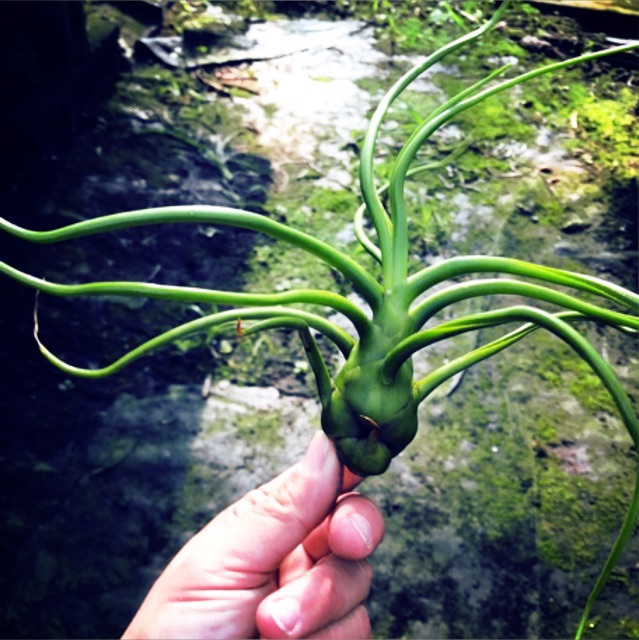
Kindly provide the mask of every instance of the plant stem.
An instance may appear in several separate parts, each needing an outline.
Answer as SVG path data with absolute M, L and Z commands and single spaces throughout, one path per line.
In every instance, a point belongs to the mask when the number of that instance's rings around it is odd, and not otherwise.
M 506 90 L 540 75 L 553 72 L 571 66 L 603 57 L 632 50 L 639 47 L 639 42 L 623 45 L 600 51 L 587 53 L 576 57 L 551 64 L 525 73 L 483 90 L 460 101 L 453 99 L 454 105 L 444 111 L 436 110 L 436 115 L 425 120 L 412 134 L 400 152 L 394 165 L 390 180 L 391 184 L 390 196 L 392 213 L 403 214 L 404 208 L 404 184 L 408 169 L 416 153 L 428 138 L 440 127 L 458 114 L 474 106 L 489 97 L 499 92 Z M 404 242 L 403 237 L 404 231 L 398 227 L 398 221 L 394 220 L 394 232 L 397 237 L 393 244 L 403 246 Z
M 425 291 L 444 281 L 458 276 L 484 272 L 505 273 L 541 280 L 590 292 L 607 298 L 635 312 L 639 310 L 639 295 L 620 286 L 591 276 L 540 265 L 516 259 L 490 256 L 458 256 L 427 268 L 411 276 L 408 280 L 411 296 L 415 299 Z
M 384 360 L 382 375 L 385 380 L 392 380 L 403 363 L 419 351 L 442 340 L 449 339 L 464 333 L 499 326 L 513 321 L 508 313 L 511 308 L 517 310 L 517 306 L 495 311 L 481 312 L 444 322 L 438 325 L 410 335 L 389 352 Z M 571 311 L 554 314 L 565 321 L 582 320 L 593 320 L 582 314 Z M 521 337 L 538 328 L 536 325 L 530 324 L 520 329 L 524 332 Z
M 354 219 L 354 230 L 358 240 L 365 250 L 377 260 L 381 265 L 382 261 L 382 253 L 380 249 L 367 234 L 364 228 L 364 216 L 367 211 L 365 202 L 357 209 Z M 468 140 L 460 144 L 449 154 L 439 160 L 434 161 L 421 165 L 413 167 L 407 172 L 407 178 L 425 171 L 444 167 L 452 162 L 467 149 L 472 141 Z M 380 187 L 377 192 L 380 197 L 388 191 L 390 184 L 387 182 Z
M 577 352 L 591 367 L 609 392 L 636 447 L 639 443 L 639 427 L 632 403 L 625 391 L 618 381 L 613 369 L 603 359 L 586 338 L 559 317 L 545 311 L 531 307 L 521 306 L 498 311 L 491 312 L 493 320 L 502 315 L 505 321 L 528 321 L 545 328 L 563 340 Z M 509 346 L 531 331 L 533 326 L 521 328 L 499 339 L 470 352 L 433 372 L 414 385 L 415 393 L 419 402 L 423 401 L 434 389 L 455 373 L 491 356 Z
M 392 237 L 394 224 L 390 220 L 376 189 L 374 175 L 374 155 L 379 129 L 391 105 L 410 83 L 443 58 L 467 44 L 477 39 L 496 25 L 511 0 L 505 0 L 486 23 L 479 28 L 442 47 L 411 69 L 396 82 L 380 101 L 370 121 L 360 155 L 360 182 L 363 198 L 376 230 L 383 261 L 384 282 L 387 289 L 392 289 L 405 278 L 405 271 L 402 267 L 402 262 L 406 259 L 401 255 L 394 255 Z
M 402 281 L 407 277 L 408 269 L 408 217 L 406 209 L 404 194 L 404 186 L 405 178 L 411 175 L 410 165 L 424 142 L 415 143 L 402 154 L 401 152 L 394 165 L 389 183 L 390 199 L 390 205 L 393 221 L 393 255 L 403 257 L 395 259 L 395 281 Z M 429 120 L 453 107 L 464 99 L 476 93 L 483 87 L 495 78 L 502 74 L 513 65 L 507 64 L 497 69 L 481 80 L 457 94 L 437 109 L 429 116 Z M 395 176 L 397 170 L 405 177 L 401 180 L 401 189 L 396 188 L 397 181 Z M 404 148 L 408 146 L 412 139 L 412 135 Z
M 456 284 L 432 295 L 410 312 L 411 320 L 415 329 L 419 328 L 438 312 L 449 305 L 472 297 L 503 294 L 524 296 L 549 302 L 600 320 L 606 323 L 623 326 L 635 329 L 639 329 L 639 318 L 600 307 L 593 304 L 587 303 L 569 295 L 538 285 L 507 279 L 483 279 Z
M 162 223 L 201 223 L 219 225 L 228 225 L 253 230 L 286 242 L 314 255 L 339 271 L 350 280 L 358 292 L 375 311 L 381 301 L 382 292 L 380 286 L 370 274 L 359 264 L 336 249 L 310 235 L 258 214 L 227 207 L 198 205 L 196 206 L 175 206 L 141 210 L 109 215 L 76 223 L 50 231 L 31 231 L 20 227 L 0 218 L 0 229 L 23 239 L 39 243 L 51 243 L 89 235 L 138 226 Z
M 86 378 L 101 378 L 115 373 L 134 361 L 154 350 L 186 336 L 205 331 L 213 327 L 244 319 L 297 318 L 332 340 L 346 358 L 354 345 L 354 340 L 345 332 L 327 320 L 314 314 L 298 310 L 281 307 L 268 307 L 259 309 L 247 308 L 230 310 L 193 320 L 165 332 L 136 347 L 108 366 L 96 369 L 81 368 L 68 364 L 53 354 L 39 339 L 37 317 L 34 328 L 34 336 L 43 355 L 53 364 L 66 373 Z
M 580 640 L 589 616 L 592 607 L 601 591 L 605 585 L 612 571 L 615 567 L 626 545 L 630 539 L 633 533 L 638 520 L 639 512 L 639 471 L 637 471 L 633 495 L 617 538 L 590 594 L 588 598 L 581 617 L 577 631 L 575 635 L 575 640 Z
M 247 328 L 244 332 L 244 336 L 249 336 L 262 331 L 280 328 L 290 328 L 297 329 L 299 334 L 308 360 L 314 374 L 322 407 L 326 407 L 330 399 L 333 388 L 333 384 L 329 374 L 324 360 L 315 340 L 310 332 L 308 323 L 301 318 L 287 317 L 282 316 L 265 320 L 257 323 Z
M 5 274 L 26 285 L 48 294 L 69 297 L 103 295 L 115 295 L 175 300 L 185 302 L 204 302 L 208 303 L 249 306 L 267 306 L 305 303 L 326 306 L 342 314 L 352 322 L 361 337 L 367 335 L 371 325 L 370 321 L 360 308 L 341 295 L 328 291 L 309 289 L 301 289 L 267 294 L 253 293 L 243 293 L 194 287 L 187 287 L 138 282 L 97 282 L 69 285 L 54 283 L 20 271 L 0 261 L 0 272 Z

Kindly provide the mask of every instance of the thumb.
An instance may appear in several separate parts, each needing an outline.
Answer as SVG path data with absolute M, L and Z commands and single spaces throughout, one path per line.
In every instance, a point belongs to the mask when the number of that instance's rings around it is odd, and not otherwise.
M 302 460 L 270 482 L 250 492 L 218 516 L 212 524 L 215 528 L 215 545 L 218 553 L 232 562 L 235 570 L 259 573 L 269 573 L 276 570 L 287 555 L 305 539 L 312 530 L 320 524 L 334 505 L 341 485 L 342 469 L 333 444 L 322 431 L 318 431 L 312 439 Z
M 321 430 L 313 438 L 302 460 L 269 483 L 251 492 L 216 517 L 184 546 L 157 581 L 126 632 L 124 637 L 249 637 L 255 630 L 255 612 L 259 603 L 274 587 L 273 574 L 291 550 L 297 547 L 324 518 L 335 503 L 341 480 L 342 469 L 333 445 Z

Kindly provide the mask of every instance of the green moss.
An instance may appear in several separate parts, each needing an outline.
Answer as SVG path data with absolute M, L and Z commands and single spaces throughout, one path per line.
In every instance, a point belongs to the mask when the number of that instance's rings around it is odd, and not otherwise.
M 550 461 L 540 476 L 538 483 L 541 512 L 538 524 L 538 545 L 543 558 L 548 564 L 570 571 L 590 566 L 601 558 L 602 548 L 593 542 L 606 539 L 620 524 L 630 499 L 631 484 L 624 474 L 605 480 L 596 480 L 580 475 L 573 475 L 561 470 L 555 461 Z
M 551 443 L 557 442 L 557 428 L 550 420 L 546 420 L 542 418 L 542 419 L 537 422 L 537 427 L 536 436 L 540 443 L 546 444 Z
M 578 397 L 585 407 L 590 411 L 595 412 L 599 412 L 603 411 L 614 415 L 616 411 L 615 404 L 606 388 L 603 385 L 599 377 L 594 373 L 589 365 L 580 359 L 574 362 L 574 377 L 569 383 L 568 388 L 574 395 Z
M 207 507 L 208 497 L 207 487 L 219 482 L 220 470 L 209 464 L 195 463 L 189 465 L 186 471 L 177 508 L 171 518 L 175 531 L 182 535 L 186 532 L 196 530 L 205 524 L 211 517 L 210 511 Z
M 531 551 L 521 542 L 528 539 L 534 526 L 536 492 L 534 484 L 535 460 L 526 431 L 519 425 L 506 393 L 495 393 L 496 383 L 489 367 L 481 366 L 466 375 L 462 389 L 449 400 L 444 401 L 445 410 L 437 420 L 429 419 L 430 426 L 424 436 L 425 450 L 421 455 L 415 454 L 411 465 L 416 473 L 422 472 L 437 478 L 437 491 L 441 493 L 441 502 L 450 508 L 450 517 L 462 537 L 494 550 L 505 544 L 511 548 L 513 556 L 524 556 Z
M 589 364 L 582 359 L 569 347 L 557 341 L 550 340 L 546 349 L 546 356 L 543 360 L 531 363 L 531 372 L 540 377 L 548 387 L 558 389 L 567 389 L 582 405 L 588 412 L 605 412 L 615 416 L 616 409 L 613 401 L 600 379 L 593 371 Z
M 471 482 L 474 488 L 465 491 L 460 498 L 460 506 L 463 519 L 481 523 L 479 527 L 484 543 L 496 548 L 507 541 L 510 546 L 519 547 L 518 539 L 527 538 L 526 531 L 533 531 L 535 516 L 533 506 L 535 498 L 533 465 L 530 450 L 520 439 L 516 445 L 509 438 L 501 437 L 498 444 L 481 443 L 472 453 L 470 464 L 461 475 L 462 487 L 465 478 L 467 488 Z M 526 553 L 526 550 L 520 549 L 519 553 Z
M 406 3 L 396 3 L 387 1 L 379 4 L 384 5 L 384 10 L 374 12 L 374 17 L 380 26 L 377 36 L 379 45 L 382 49 L 390 53 L 420 53 L 433 51 L 447 43 L 451 38 L 451 33 L 461 35 L 461 29 L 452 27 L 448 24 L 436 25 L 440 27 L 433 29 L 427 15 L 409 15 L 405 9 Z
M 359 200 L 351 190 L 341 189 L 318 188 L 312 180 L 296 180 L 290 184 L 286 194 L 272 194 L 269 201 L 269 207 L 288 224 L 353 255 L 357 250 L 355 239 L 350 229 Z M 251 261 L 252 275 L 249 280 L 247 288 L 253 291 L 281 291 L 294 288 L 315 287 L 336 290 L 344 286 L 344 294 L 352 291 L 339 276 L 318 259 L 302 251 L 279 242 L 265 242 L 258 245 Z M 362 256 L 362 263 L 376 272 L 377 268 L 367 256 Z M 344 234 L 342 240 L 336 240 L 340 233 Z
M 525 122 L 513 107 L 513 92 L 503 92 L 491 97 L 468 110 L 461 113 L 455 117 L 454 122 L 463 127 L 475 140 L 492 141 L 505 138 L 512 140 L 532 141 L 535 131 L 529 123 Z M 436 85 L 443 89 L 448 97 L 452 97 L 467 87 L 474 80 L 485 75 L 485 69 L 481 68 L 478 60 L 473 59 L 475 64 L 473 69 L 468 71 L 466 76 L 461 76 L 445 73 L 436 74 L 433 79 Z
M 268 414 L 256 413 L 250 413 L 238 415 L 236 422 L 238 437 L 256 444 L 265 451 L 281 449 L 285 447 L 286 441 L 282 433 L 281 416 L 275 412 L 269 412 Z
M 590 92 L 579 95 L 574 105 L 574 117 L 578 127 L 576 137 L 571 146 L 580 153 L 582 158 L 597 172 L 601 172 L 621 181 L 639 177 L 639 123 L 635 113 L 637 98 L 636 92 L 627 87 L 622 87 L 613 99 L 604 99 Z
M 515 187 L 516 208 L 527 216 L 535 216 L 541 224 L 552 227 L 559 227 L 566 222 L 567 213 L 563 204 L 542 176 L 537 176 L 522 180 Z
M 319 215 L 326 213 L 335 214 L 345 221 L 350 221 L 359 205 L 359 200 L 353 192 L 341 189 L 315 188 L 310 196 L 308 200 L 308 206 L 312 209 L 312 213 Z

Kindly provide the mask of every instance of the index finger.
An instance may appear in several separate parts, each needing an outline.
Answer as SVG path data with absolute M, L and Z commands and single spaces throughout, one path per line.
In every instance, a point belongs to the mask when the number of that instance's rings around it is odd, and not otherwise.
M 384 526 L 382 514 L 377 506 L 369 499 L 354 492 L 350 492 L 339 497 L 335 508 L 306 538 L 302 544 L 306 557 L 314 562 L 332 553 L 349 560 L 358 560 L 368 557 L 381 540 L 384 534 Z

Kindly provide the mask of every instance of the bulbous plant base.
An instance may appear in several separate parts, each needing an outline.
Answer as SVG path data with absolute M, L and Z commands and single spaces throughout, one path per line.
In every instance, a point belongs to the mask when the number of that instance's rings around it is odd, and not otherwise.
M 393 457 L 400 453 L 413 439 L 417 430 L 417 418 L 416 405 L 411 403 L 392 420 L 380 426 L 367 416 L 356 416 L 351 413 L 351 419 L 359 433 L 354 436 L 330 436 L 335 443 L 340 461 L 354 473 L 361 476 L 380 475 L 387 470 Z M 322 427 L 327 434 L 332 430 L 333 418 L 330 410 L 322 412 Z M 400 432 L 405 440 L 405 445 L 400 447 L 393 446 L 392 440 L 397 440 Z
M 362 366 L 346 364 L 338 378 L 329 400 L 323 408 L 321 421 L 323 430 L 335 443 L 339 458 L 351 471 L 361 476 L 378 475 L 385 472 L 393 458 L 401 452 L 414 438 L 418 429 L 417 412 L 418 404 L 412 391 L 412 366 L 408 361 L 392 383 L 383 382 L 380 373 L 381 362 Z

